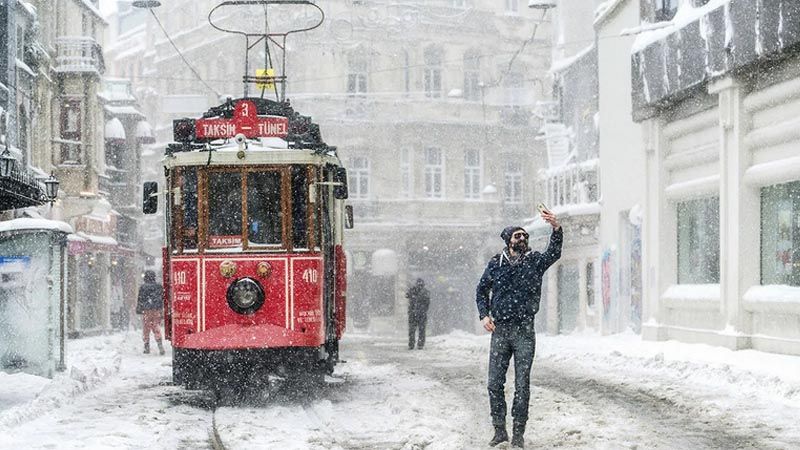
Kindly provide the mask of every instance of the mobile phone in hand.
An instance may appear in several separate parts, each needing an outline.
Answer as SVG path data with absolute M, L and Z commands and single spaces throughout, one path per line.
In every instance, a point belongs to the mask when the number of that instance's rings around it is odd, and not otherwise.
M 549 210 L 542 202 L 538 203 L 537 208 L 540 213 L 549 212 Z

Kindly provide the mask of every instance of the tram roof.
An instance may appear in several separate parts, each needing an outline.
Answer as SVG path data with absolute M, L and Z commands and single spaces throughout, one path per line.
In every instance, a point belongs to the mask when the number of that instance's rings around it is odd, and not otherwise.
M 170 168 L 181 166 L 244 166 L 282 164 L 312 164 L 316 165 L 329 164 L 341 166 L 341 160 L 334 154 L 326 154 L 307 149 L 297 149 L 273 148 L 265 146 L 256 141 L 249 141 L 248 149 L 244 151 L 244 158 L 239 158 L 238 153 L 239 149 L 237 145 L 227 145 L 215 148 L 210 153 L 210 160 L 208 151 L 196 151 L 178 152 L 166 155 L 164 162 L 165 167 Z

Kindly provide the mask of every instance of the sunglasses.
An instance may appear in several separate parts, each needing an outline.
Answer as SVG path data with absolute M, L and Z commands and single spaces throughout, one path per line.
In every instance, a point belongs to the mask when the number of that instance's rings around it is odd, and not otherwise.
M 511 236 L 515 239 L 526 239 L 530 236 L 526 233 L 522 232 L 518 232 L 516 233 L 515 233 Z

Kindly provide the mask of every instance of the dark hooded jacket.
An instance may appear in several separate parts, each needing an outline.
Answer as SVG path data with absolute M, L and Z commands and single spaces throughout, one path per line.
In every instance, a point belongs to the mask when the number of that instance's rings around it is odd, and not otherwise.
M 560 228 L 552 231 L 548 247 L 544 253 L 530 250 L 520 256 L 519 260 L 512 264 L 509 257 L 508 248 L 504 249 L 502 253 L 495 255 L 489 262 L 480 280 L 476 290 L 476 299 L 480 320 L 490 314 L 496 323 L 517 323 L 532 321 L 539 309 L 542 279 L 546 269 L 560 258 L 564 231 Z
M 139 314 L 149 310 L 161 310 L 163 307 L 163 289 L 161 285 L 155 281 L 155 274 L 148 271 L 145 275 L 145 283 L 139 287 L 138 297 L 136 311 Z
M 408 307 L 408 312 L 410 317 L 424 317 L 427 313 L 430 303 L 430 295 L 424 284 L 418 283 L 409 288 L 405 296 L 409 299 Z

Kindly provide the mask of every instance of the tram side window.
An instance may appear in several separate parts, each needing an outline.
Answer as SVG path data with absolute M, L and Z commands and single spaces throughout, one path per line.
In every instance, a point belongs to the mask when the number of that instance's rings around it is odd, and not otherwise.
M 303 166 L 295 166 L 291 168 L 292 184 L 292 220 L 293 246 L 296 248 L 308 248 L 308 222 L 307 218 L 308 200 L 308 191 L 307 168 Z
M 181 199 L 183 210 L 183 229 L 182 240 L 184 249 L 197 249 L 197 244 L 198 216 L 197 201 L 198 196 L 197 191 L 197 172 L 195 168 L 183 168 L 181 171 Z
M 282 241 L 282 226 L 283 214 L 281 200 L 281 176 L 279 171 L 249 173 L 247 183 L 248 242 L 255 245 L 280 245 Z
M 208 234 L 208 248 L 214 248 L 235 247 L 241 245 L 242 225 L 242 199 L 241 172 L 211 172 L 208 176 L 208 213 L 209 217 Z

